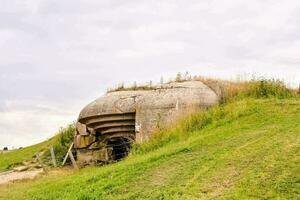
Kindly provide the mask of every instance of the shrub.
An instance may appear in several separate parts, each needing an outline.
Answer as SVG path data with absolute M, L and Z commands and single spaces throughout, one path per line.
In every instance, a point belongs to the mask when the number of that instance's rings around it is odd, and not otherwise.
M 248 81 L 240 81 L 242 80 L 234 81 L 222 80 L 218 79 L 206 78 L 201 76 L 197 76 L 193 79 L 201 81 L 215 91 L 218 95 L 222 97 L 222 101 L 223 103 L 234 100 L 237 98 L 241 99 L 246 97 L 259 98 L 277 98 L 281 99 L 286 98 L 293 98 L 297 96 L 297 92 L 294 90 L 288 88 L 283 81 L 276 79 L 269 79 L 262 77 L 258 78 L 254 78 Z M 219 87 L 223 88 L 222 89 L 222 94 L 218 94 L 215 89 Z
M 175 79 L 175 82 L 180 82 L 184 81 L 181 73 L 179 72 L 178 72 Z
M 248 83 L 247 86 L 246 90 L 242 94 L 249 97 L 260 98 L 270 98 L 270 97 L 282 99 L 285 98 L 289 98 L 296 97 L 295 93 L 290 89 L 287 88 L 283 81 L 272 79 L 260 79 L 258 80 L 253 80 Z
M 56 158 L 57 163 L 60 164 L 61 164 L 70 146 L 74 139 L 75 125 L 73 122 L 72 124 L 71 124 L 64 128 L 61 128 L 57 134 L 57 135 L 55 138 L 56 141 L 54 142 L 53 146 Z M 47 163 L 51 165 L 51 155 L 49 149 L 48 149 L 44 152 L 43 156 L 43 160 Z

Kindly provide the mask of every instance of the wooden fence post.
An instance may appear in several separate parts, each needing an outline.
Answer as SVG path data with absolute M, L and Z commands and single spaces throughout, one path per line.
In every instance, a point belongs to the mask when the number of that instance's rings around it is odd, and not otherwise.
M 74 143 L 72 143 L 69 148 L 65 156 L 63 161 L 62 166 L 64 166 L 66 162 L 69 155 L 69 150 L 70 152 L 73 147 Z
M 41 158 L 40 157 L 39 153 L 36 153 L 36 157 L 38 161 L 42 167 L 44 172 L 47 173 L 47 170 L 43 163 Z
M 70 158 L 74 168 L 77 169 L 78 169 L 78 167 L 75 160 L 73 155 L 71 150 L 70 152 L 69 150 L 68 154 Z
M 56 160 L 53 146 L 52 145 L 50 149 L 52 160 L 53 166 L 56 167 L 57 167 L 57 163 Z

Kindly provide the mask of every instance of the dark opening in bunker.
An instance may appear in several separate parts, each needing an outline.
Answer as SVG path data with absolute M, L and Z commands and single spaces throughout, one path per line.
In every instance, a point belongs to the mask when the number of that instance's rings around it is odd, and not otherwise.
M 135 139 L 136 130 L 135 129 L 135 124 L 136 112 L 129 112 L 127 113 L 119 113 L 105 114 L 93 116 L 81 119 L 80 123 L 85 125 L 87 128 L 87 133 L 83 132 L 83 133 L 92 135 L 94 137 L 88 137 L 82 134 L 82 140 L 81 144 L 85 145 L 87 142 L 86 148 L 93 149 L 95 153 L 92 156 L 91 160 L 95 161 L 93 162 L 109 163 L 121 160 L 126 157 L 129 153 L 132 144 L 134 143 Z M 85 138 L 90 138 L 91 142 L 87 139 Z
M 131 147 L 132 142 L 128 139 L 123 137 L 115 137 L 117 138 L 112 138 L 107 141 L 107 146 L 106 146 L 108 151 L 108 155 L 111 161 L 117 161 L 121 160 L 127 156 L 128 156 L 129 152 L 129 151 Z

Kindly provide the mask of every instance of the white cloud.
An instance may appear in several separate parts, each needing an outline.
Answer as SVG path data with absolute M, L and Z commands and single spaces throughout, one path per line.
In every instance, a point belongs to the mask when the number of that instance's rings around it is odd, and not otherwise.
M 300 3 L 296 0 L 285 1 L 281 0 L 256 0 L 250 1 L 240 0 L 218 1 L 193 0 L 189 1 L 177 0 L 152 1 L 140 0 L 100 0 L 86 1 L 82 0 L 66 1 L 34 0 L 2 0 L 0 10 L 0 148 L 5 145 L 12 146 L 23 146 L 40 141 L 54 133 L 58 128 L 77 118 L 80 109 L 90 101 L 104 93 L 107 88 L 122 82 L 157 80 L 162 76 L 169 77 L 179 71 L 225 78 L 234 78 L 240 74 L 249 76 L 253 73 L 285 79 L 296 87 L 300 81 L 300 44 Z
M 1 112 L 0 119 L 0 130 L 1 146 L 16 147 L 21 147 L 40 142 L 51 137 L 63 125 L 71 124 L 74 119 L 74 116 L 66 114 L 58 114 L 44 113 L 43 110 L 41 112 L 35 111 L 27 111 L 17 111 Z

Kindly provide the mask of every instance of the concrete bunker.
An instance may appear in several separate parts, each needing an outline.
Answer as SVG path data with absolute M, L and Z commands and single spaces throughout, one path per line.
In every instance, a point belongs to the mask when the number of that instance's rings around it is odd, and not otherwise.
M 86 106 L 81 112 L 77 122 L 74 143 L 77 154 L 78 161 L 81 165 L 92 163 L 108 163 L 120 160 L 127 156 L 133 143 L 141 143 L 149 139 L 153 130 L 158 128 L 163 124 L 171 123 L 178 114 L 192 110 L 199 109 L 204 109 L 217 104 L 220 99 L 218 94 L 208 86 L 199 81 L 189 81 L 185 82 L 176 82 L 162 85 L 150 90 L 141 90 L 119 91 L 109 93 Z

